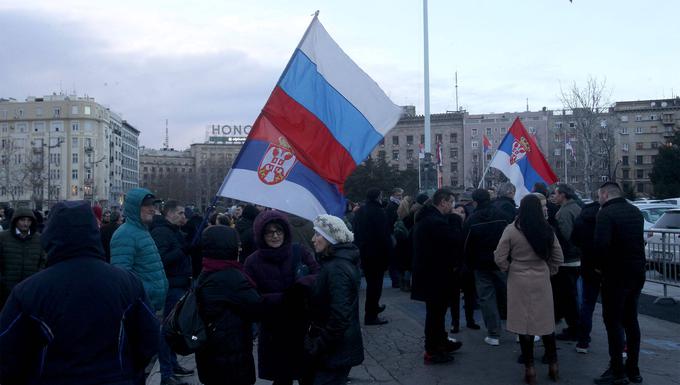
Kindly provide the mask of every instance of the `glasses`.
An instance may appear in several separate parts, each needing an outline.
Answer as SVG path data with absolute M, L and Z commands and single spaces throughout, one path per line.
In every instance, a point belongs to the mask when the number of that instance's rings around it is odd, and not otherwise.
M 276 236 L 280 237 L 284 234 L 282 230 L 274 230 L 272 231 L 268 231 L 264 233 L 265 236 L 270 237 Z

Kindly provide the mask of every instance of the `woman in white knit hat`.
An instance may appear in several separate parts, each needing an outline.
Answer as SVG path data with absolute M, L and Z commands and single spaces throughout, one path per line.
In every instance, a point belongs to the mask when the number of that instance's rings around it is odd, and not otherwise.
M 364 358 L 363 345 L 359 320 L 359 296 L 360 274 L 358 266 L 359 260 L 359 250 L 353 243 L 353 234 L 347 227 L 342 219 L 329 215 L 320 215 L 313 221 L 315 233 L 312 239 L 315 250 L 320 257 L 321 269 L 312 288 L 310 301 L 311 305 L 312 324 L 305 340 L 305 350 L 310 357 L 311 369 L 310 384 L 345 384 L 351 367 L 361 364 Z

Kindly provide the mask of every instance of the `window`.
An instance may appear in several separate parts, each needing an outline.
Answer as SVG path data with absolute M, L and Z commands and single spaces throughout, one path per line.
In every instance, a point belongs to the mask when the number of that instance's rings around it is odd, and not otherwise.
M 555 128 L 558 129 L 562 129 L 563 125 L 563 123 L 561 122 L 556 122 L 555 124 Z
M 473 154 L 472 158 L 473 162 L 478 162 L 478 154 Z
M 406 168 L 407 170 L 411 170 L 414 169 L 414 164 L 412 163 L 407 163 Z
M 629 165 L 629 157 L 627 156 L 622 156 L 622 165 L 627 166 Z
M 474 149 L 478 148 L 479 146 L 479 142 L 477 141 L 472 141 L 471 143 L 471 147 Z
M 0 119 L 7 119 L 7 110 L 0 110 Z
M 627 152 L 629 151 L 629 145 L 628 143 L 624 143 L 620 146 L 622 146 L 622 151 Z
M 72 178 L 73 180 L 77 180 L 78 178 L 78 171 L 77 169 L 73 169 L 72 172 Z
M 450 156 L 452 160 L 457 160 L 458 156 L 458 150 L 456 149 L 451 149 L 450 152 Z
M 644 149 L 644 143 L 642 142 L 636 142 L 636 148 L 637 150 L 641 150 Z
M 659 143 L 657 142 L 652 142 L 651 144 L 651 148 L 653 149 L 657 149 L 659 147 Z
M 554 142 L 560 142 L 561 140 L 561 135 L 558 133 L 557 132 L 554 136 Z
M 561 154 L 561 150 L 560 148 L 556 148 L 555 150 L 554 148 L 554 156 L 560 156 Z
M 451 133 L 450 136 L 450 143 L 457 143 L 458 141 L 457 133 Z
M 487 136 L 490 136 L 492 133 L 492 128 L 486 128 L 486 132 Z
M 406 142 L 408 146 L 414 145 L 413 144 L 413 135 L 407 135 L 406 138 Z
M 630 178 L 630 174 L 629 170 L 623 170 L 623 171 L 622 175 L 623 179 L 628 179 Z
M 413 150 L 411 149 L 407 149 L 407 156 L 406 154 L 407 160 L 413 160 Z
M 628 122 L 628 116 L 626 115 L 622 115 L 620 118 L 621 122 Z
M 400 145 L 399 144 L 399 137 L 397 136 L 393 136 L 392 139 L 392 144 L 396 146 Z
M 657 119 L 656 115 L 651 114 L 649 119 L 653 121 Z
M 37 107 L 35 111 L 36 116 L 42 116 L 42 114 L 43 112 L 41 107 Z
M 643 156 L 636 156 L 636 164 L 638 165 L 642 165 L 643 163 Z
M 72 132 L 76 132 L 79 131 L 79 122 L 73 122 L 71 126 Z
M 537 131 L 537 129 L 535 127 L 531 126 L 528 129 L 529 133 L 533 135 L 535 135 Z
M 24 113 L 23 109 L 18 109 L 17 113 L 17 117 L 19 117 L 19 118 L 23 117 Z
M 443 139 L 442 138 L 442 134 L 436 134 L 435 137 L 435 141 L 436 143 L 440 143 L 441 144 Z
M 77 148 L 78 148 L 79 144 L 79 138 L 75 137 L 73 138 L 72 139 L 72 147 Z
M 641 169 L 637 169 L 636 172 L 636 178 L 638 179 L 642 179 L 643 177 L 643 170 Z
M 569 126 L 570 128 L 574 128 L 576 127 L 576 123 L 572 121 L 573 122 L 569 122 Z
M 394 150 L 393 152 L 392 150 L 392 159 L 395 160 L 399 160 L 399 152 L 398 150 Z
M 636 129 L 635 133 L 638 134 L 642 134 L 643 132 L 643 128 L 641 127 L 636 127 Z
M 84 114 L 86 115 L 90 115 L 91 113 L 91 107 L 89 106 L 84 106 L 83 109 Z
M 27 131 L 27 124 L 25 123 L 17 123 L 17 127 L 16 127 L 18 132 L 22 133 L 26 133 Z
M 474 128 L 471 131 L 471 135 L 474 137 L 476 137 L 478 133 L 478 129 Z
M 378 158 L 384 160 L 385 160 L 386 156 L 386 152 L 381 150 L 381 151 L 378 152 Z
M 60 117 L 60 109 L 59 107 L 55 107 L 53 110 L 53 116 L 56 117 Z
M 620 132 L 623 135 L 627 135 L 628 133 L 627 127 L 621 127 Z
M 78 153 L 73 153 L 72 156 L 72 162 L 73 164 L 77 164 L 78 162 Z
M 7 133 L 9 129 L 9 125 L 7 123 L 4 123 L 0 124 L 0 129 L 2 133 Z
M 450 165 L 450 171 L 452 172 L 457 171 L 458 165 L 458 163 L 456 162 L 451 162 Z
M 51 126 L 50 131 L 53 132 L 59 132 L 63 131 L 63 123 L 61 122 L 51 122 Z

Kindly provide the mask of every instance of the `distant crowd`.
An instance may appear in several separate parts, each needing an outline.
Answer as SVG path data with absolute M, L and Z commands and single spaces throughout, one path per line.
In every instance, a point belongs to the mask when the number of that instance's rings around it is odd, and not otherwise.
M 188 338 L 201 384 L 254 384 L 256 375 L 275 384 L 345 384 L 351 368 L 363 362 L 364 353 L 359 312 L 360 283 L 363 275 L 366 285 L 363 324 L 369 327 L 389 324 L 387 306 L 379 304 L 386 272 L 390 283 L 426 305 L 424 364 L 450 363 L 463 343 L 448 335 L 460 332 L 461 293 L 464 301 L 465 328 L 480 330 L 474 311 L 480 308 L 488 346 L 499 346 L 502 327 L 518 336 L 526 384 L 536 384 L 533 343 L 541 338 L 546 351 L 542 358 L 553 381 L 560 379 L 556 340 L 577 341 L 576 352 L 588 353 L 594 308 L 600 293 L 610 352 L 609 368 L 593 381 L 597 384 L 642 383 L 638 365 L 640 333 L 637 321 L 637 302 L 645 277 L 645 265 L 642 214 L 625 200 L 617 183 L 602 184 L 596 201 L 585 206 L 567 184 L 557 184 L 551 191 L 540 183 L 516 205 L 514 185 L 506 183 L 493 192 L 482 188 L 457 195 L 447 189 L 412 197 L 395 187 L 385 199 L 381 191 L 370 187 L 362 204 L 348 203 L 344 218 L 321 214 L 312 221 L 249 203 L 212 211 L 207 218 L 173 199 L 162 201 L 145 189 L 129 190 L 122 210 L 108 211 L 84 201 L 58 202 L 47 214 L 46 222 L 38 211 L 0 207 L 0 308 L 0 384 L 143 384 L 157 358 L 162 384 L 186 384 L 195 370 L 180 366 L 176 353 L 187 354 L 186 349 L 178 349 L 171 335 Z M 196 335 L 177 330 L 178 326 L 202 326 Z M 563 319 L 568 327 L 556 334 L 555 328 Z M 253 354 L 253 341 L 257 341 L 257 371 Z M 196 316 L 185 318 L 190 308 Z M 452 321 L 445 325 L 448 310 Z

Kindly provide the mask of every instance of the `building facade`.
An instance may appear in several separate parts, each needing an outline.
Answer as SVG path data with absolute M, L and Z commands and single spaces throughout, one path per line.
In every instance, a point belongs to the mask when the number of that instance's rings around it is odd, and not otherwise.
M 54 94 L 43 97 L 29 97 L 23 102 L 12 99 L 0 99 L 0 186 L 0 201 L 43 209 L 60 200 L 86 199 L 108 205 L 112 197 L 111 193 L 115 151 L 111 144 L 112 132 L 119 124 L 119 117 L 90 97 L 79 97 L 74 95 Z

